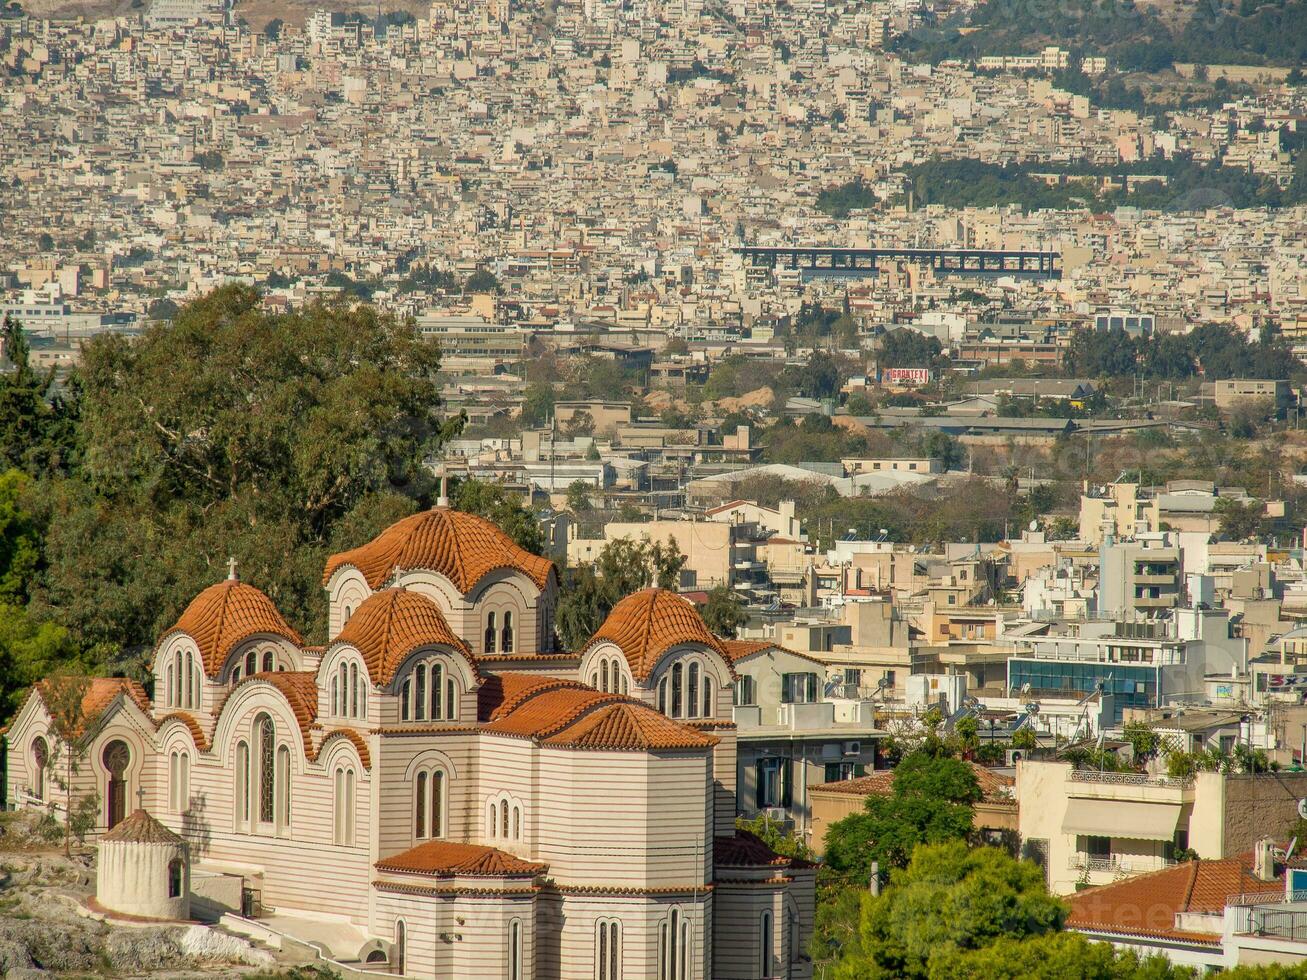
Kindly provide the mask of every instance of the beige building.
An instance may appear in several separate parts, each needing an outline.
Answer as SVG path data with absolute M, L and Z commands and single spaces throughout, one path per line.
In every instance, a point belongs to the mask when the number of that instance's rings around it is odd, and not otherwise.
M 1188 780 L 1145 774 L 1076 770 L 1070 763 L 1022 760 L 1017 766 L 1018 821 L 1024 854 L 1044 863 L 1051 892 L 1064 895 L 1073 893 L 1080 884 L 1098 885 L 1171 866 L 1186 847 L 1207 859 L 1229 858 L 1246 852 L 1264 835 L 1286 840 L 1298 818 L 1298 801 L 1307 795 L 1307 773 L 1282 772 L 1252 775 L 1203 772 Z
M 568 562 L 573 565 L 594 563 L 607 545 L 621 539 L 662 543 L 674 542 L 685 558 L 680 584 L 683 589 L 705 589 L 724 584 L 733 586 L 742 572 L 759 568 L 749 526 L 719 521 L 652 521 L 648 522 L 611 522 L 603 527 L 603 538 L 575 538 L 568 543 Z
M 378 961 L 404 976 L 741 978 L 812 975 L 803 948 L 812 929 L 814 870 L 775 856 L 758 838 L 736 832 L 736 736 L 732 713 L 737 674 L 731 658 L 691 605 L 672 593 L 648 589 L 622 600 L 583 649 L 564 652 L 553 643 L 558 581 L 552 562 L 520 550 L 498 527 L 471 515 L 439 508 L 403 519 L 363 546 L 331 557 L 325 567 L 330 643 L 309 648 L 264 593 L 232 576 L 202 592 L 157 643 L 152 664 L 154 697 L 127 679 L 96 679 L 85 691 L 85 759 L 71 791 L 101 800 L 97 835 L 124 825 L 133 799 L 187 844 L 194 900 L 235 893 L 249 914 L 301 915 L 338 930 L 341 962 Z M 48 686 L 35 687 L 9 728 L 9 804 L 65 814 L 69 800 L 47 769 L 59 750 L 47 705 Z
M 1138 484 L 1118 483 L 1107 486 L 1102 493 L 1087 494 L 1080 497 L 1079 539 L 1094 547 L 1101 545 L 1106 531 L 1118 539 L 1134 537 L 1139 532 L 1158 532 L 1160 522 L 1157 500 L 1140 497 Z

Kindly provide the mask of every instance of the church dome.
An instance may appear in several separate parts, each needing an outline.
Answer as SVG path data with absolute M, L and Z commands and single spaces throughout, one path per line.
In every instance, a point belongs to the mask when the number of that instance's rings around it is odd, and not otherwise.
M 330 556 L 324 572 L 324 585 L 340 568 L 353 567 L 362 573 L 370 589 L 376 590 L 388 582 L 396 572 L 422 570 L 439 573 L 449 580 L 460 593 L 466 595 L 487 574 L 498 569 L 512 569 L 527 575 L 540 589 L 544 588 L 554 567 L 551 561 L 524 550 L 494 524 L 478 516 L 446 508 L 435 508 L 400 520 L 364 546 Z
M 298 646 L 303 642 L 299 634 L 287 623 L 268 596 L 258 589 L 232 577 L 205 589 L 193 599 L 169 633 L 180 631 L 189 635 L 196 642 L 207 676 L 218 675 L 229 654 L 242 642 L 257 634 L 271 634 L 287 640 Z
M 711 633 L 697 610 L 690 602 L 667 590 L 650 588 L 629 595 L 616 604 L 587 646 L 600 641 L 611 642 L 621 649 L 635 678 L 642 682 L 649 678 L 659 658 L 671 647 L 686 643 L 702 644 L 726 658 L 721 641 Z
M 336 638 L 336 643 L 348 643 L 362 654 L 370 678 L 374 684 L 384 685 L 389 683 L 404 660 L 414 651 L 421 647 L 437 644 L 455 649 L 472 663 L 465 643 L 451 629 L 434 602 L 421 594 L 400 588 L 391 588 L 376 593 L 362 603 Z

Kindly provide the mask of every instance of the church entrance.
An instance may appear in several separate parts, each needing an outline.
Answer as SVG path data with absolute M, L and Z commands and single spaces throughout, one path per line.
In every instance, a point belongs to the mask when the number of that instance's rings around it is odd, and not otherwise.
M 126 771 L 130 762 L 130 751 L 126 743 L 120 740 L 113 740 L 106 745 L 102 755 L 102 761 L 109 778 L 108 781 L 106 803 L 106 820 L 108 829 L 112 829 L 126 817 L 127 786 Z

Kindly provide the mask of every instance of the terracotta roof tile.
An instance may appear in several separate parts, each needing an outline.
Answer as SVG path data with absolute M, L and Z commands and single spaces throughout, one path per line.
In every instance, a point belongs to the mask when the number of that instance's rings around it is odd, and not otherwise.
M 156 730 L 160 729 L 171 720 L 179 720 L 186 726 L 190 733 L 195 746 L 202 751 L 208 751 L 209 747 L 208 740 L 197 720 L 191 715 L 185 712 L 177 711 L 161 717 L 156 724 Z
M 433 601 L 419 593 L 399 588 L 391 588 L 375 593 L 361 604 L 338 635 L 335 642 L 349 644 L 360 650 L 373 685 L 384 685 L 389 683 L 404 660 L 417 648 L 435 644 L 449 647 L 459 652 L 475 670 L 475 664 L 464 641 L 454 633 Z
M 737 829 L 733 837 L 715 837 L 713 843 L 713 859 L 715 867 L 759 867 L 788 866 L 792 860 L 776 853 L 758 836 L 748 831 Z
M 145 809 L 141 808 L 133 812 L 100 838 L 102 842 L 122 842 L 146 844 L 161 844 L 176 845 L 184 843 L 183 838 L 169 829 L 152 816 Z
M 59 682 L 86 683 L 86 688 L 82 696 L 81 711 L 85 728 L 91 728 L 120 695 L 124 695 L 148 716 L 152 709 L 150 700 L 141 684 L 126 678 L 83 677 L 67 676 Z M 48 706 L 47 690 L 55 678 L 47 678 L 34 685 L 27 696 L 38 693 Z
M 371 770 L 370 750 L 366 741 L 358 732 L 352 729 L 338 728 L 330 731 L 323 737 L 317 751 L 312 755 L 312 760 L 317 761 L 332 741 L 338 738 L 345 738 L 351 742 L 359 756 L 361 763 L 365 769 Z
M 487 675 L 478 691 L 478 719 L 484 722 L 493 721 L 503 717 L 531 697 L 546 690 L 561 688 L 581 689 L 585 687 L 575 681 L 526 673 L 501 673 Z
M 534 738 L 546 738 L 560 731 L 587 712 L 601 705 L 623 700 L 621 695 L 601 693 L 576 682 L 570 682 L 564 685 L 549 685 L 520 700 L 513 709 L 500 714 L 484 727 L 487 732 Z
M 379 871 L 430 875 L 440 877 L 466 876 L 513 877 L 533 876 L 544 873 L 548 868 L 547 864 L 529 862 L 492 847 L 436 840 L 427 842 L 377 862 L 375 866 Z
M 724 639 L 720 641 L 728 661 L 733 664 L 746 657 L 765 650 L 772 649 L 781 650 L 792 655 L 801 657 L 823 665 L 827 662 L 807 654 L 785 648 L 769 640 L 730 640 Z
M 706 748 L 716 744 L 718 738 L 677 723 L 645 705 L 634 702 L 604 705 L 584 716 L 561 731 L 543 740 L 542 744 L 553 747 L 601 750 L 645 751 Z
M 617 603 L 586 646 L 602 641 L 612 642 L 622 650 L 636 680 L 647 681 L 662 654 L 675 645 L 689 643 L 704 644 L 730 662 L 720 640 L 710 632 L 694 606 L 673 592 L 652 588 L 633 593 Z
M 298 646 L 303 642 L 300 635 L 289 626 L 269 598 L 259 589 L 234 579 L 229 579 L 207 588 L 192 600 L 177 622 L 164 636 L 178 631 L 186 633 L 196 642 L 207 676 L 216 676 L 232 651 L 238 644 L 258 634 L 272 634 L 286 639 Z
M 1071 910 L 1067 920 L 1067 927 L 1082 930 L 1168 937 L 1219 943 L 1219 931 L 1210 934 L 1176 929 L 1176 914 L 1183 912 L 1221 914 L 1228 898 L 1238 894 L 1264 892 L 1276 888 L 1275 884 L 1254 877 L 1246 857 L 1193 861 L 1079 892 L 1069 899 Z
M 295 716 L 303 737 L 303 743 L 307 751 L 312 745 L 310 730 L 317 717 L 319 697 L 315 672 L 260 672 L 244 678 L 237 684 L 237 688 L 253 682 L 266 682 L 278 689 L 285 698 Z
M 366 545 L 329 557 L 324 573 L 324 584 L 342 567 L 353 566 L 362 573 L 370 588 L 377 589 L 386 583 L 396 571 L 420 569 L 438 572 L 448 578 L 461 593 L 466 594 L 487 574 L 495 569 L 509 568 L 521 571 L 543 590 L 555 567 L 550 560 L 527 552 L 494 524 L 478 516 L 445 508 L 437 508 L 413 515 L 395 523 Z

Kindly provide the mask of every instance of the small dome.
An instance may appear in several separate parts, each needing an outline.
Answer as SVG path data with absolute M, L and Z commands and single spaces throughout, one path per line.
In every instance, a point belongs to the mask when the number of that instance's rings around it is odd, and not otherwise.
M 335 642 L 351 644 L 362 654 L 370 678 L 374 684 L 384 685 L 389 683 L 404 660 L 419 647 L 437 644 L 456 649 L 472 664 L 466 645 L 452 630 L 433 601 L 419 593 L 400 588 L 392 588 L 375 593 L 360 605 L 337 637 Z
M 540 588 L 544 588 L 554 567 L 550 560 L 524 550 L 494 524 L 478 516 L 445 508 L 436 508 L 406 518 L 392 525 L 370 542 L 360 547 L 330 556 L 324 572 L 324 585 L 341 567 L 352 566 L 362 573 L 370 588 L 375 590 L 386 584 L 397 571 L 422 570 L 434 571 L 446 577 L 465 596 L 487 573 L 501 568 L 514 569 L 526 575 Z
M 216 676 L 234 648 L 242 642 L 258 634 L 273 634 L 298 645 L 303 644 L 300 635 L 288 625 L 271 600 L 259 589 L 234 579 L 228 579 L 205 589 L 193 599 L 169 633 L 180 630 L 195 639 L 207 676 Z
M 183 838 L 166 827 L 141 807 L 119 822 L 113 829 L 102 835 L 101 841 L 150 844 L 180 845 L 184 843 Z
M 620 648 L 637 680 L 647 681 L 660 656 L 673 646 L 684 643 L 701 644 L 726 657 L 721 641 L 709 630 L 697 610 L 690 602 L 667 590 L 651 588 L 631 594 L 617 603 L 586 646 L 602 641 L 612 642 Z

